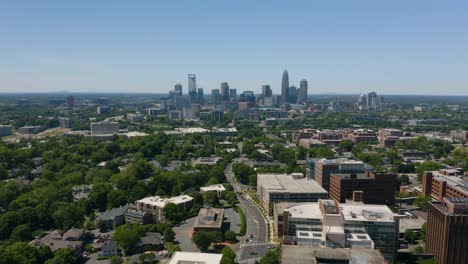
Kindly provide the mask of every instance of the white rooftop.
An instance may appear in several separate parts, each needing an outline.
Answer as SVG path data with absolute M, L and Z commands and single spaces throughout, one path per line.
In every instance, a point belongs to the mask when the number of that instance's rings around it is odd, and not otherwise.
M 295 175 L 287 174 L 282 174 L 266 173 L 264 174 L 258 174 L 257 177 L 259 184 L 261 184 L 266 191 L 271 192 L 279 192 L 302 193 L 327 193 L 327 191 L 314 180 L 306 179 L 305 177 L 301 178 L 294 178 Z
M 223 254 L 204 253 L 192 252 L 188 252 L 176 251 L 169 261 L 168 264 L 219 264 L 221 260 Z
M 211 191 L 224 191 L 226 190 L 224 186 L 221 184 L 214 184 L 216 185 L 212 185 L 204 187 L 200 187 L 200 190 L 204 192 Z
M 148 204 L 152 206 L 156 206 L 160 208 L 163 208 L 166 204 L 171 203 L 178 204 L 182 204 L 193 200 L 193 198 L 187 195 L 181 195 L 179 196 L 167 198 L 162 198 L 158 196 L 146 197 L 142 199 L 137 201 L 139 203 Z

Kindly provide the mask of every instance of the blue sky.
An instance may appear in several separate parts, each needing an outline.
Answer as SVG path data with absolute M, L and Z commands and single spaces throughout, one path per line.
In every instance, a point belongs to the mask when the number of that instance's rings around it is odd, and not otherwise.
M 43 92 L 64 90 L 76 92 L 162 92 L 170 90 L 176 82 L 181 82 L 186 93 L 188 72 L 197 74 L 197 84 L 208 92 L 220 86 L 220 82 L 226 81 L 235 89 L 260 91 L 261 84 L 270 84 L 275 93 L 279 93 L 282 71 L 288 68 L 291 85 L 297 85 L 302 78 L 309 80 L 309 93 L 361 93 L 373 90 L 382 94 L 423 94 L 468 95 L 468 1 L 403 0 L 381 1 L 370 0 L 330 1 L 254 1 L 250 0 L 220 1 L 189 0 L 155 1 L 82 0 L 78 1 L 22 0 L 0 1 L 0 92 Z

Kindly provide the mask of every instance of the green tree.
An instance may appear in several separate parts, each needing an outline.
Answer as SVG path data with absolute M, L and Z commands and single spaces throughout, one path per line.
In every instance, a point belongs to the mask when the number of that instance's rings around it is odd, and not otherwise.
M 427 223 L 428 222 L 426 222 L 422 224 L 421 229 L 419 236 L 420 239 L 424 241 L 426 241 L 427 224 Z
M 408 230 L 405 230 L 404 236 L 405 240 L 411 243 L 412 244 L 414 243 L 417 238 L 417 234 L 412 230 L 410 229 L 406 229 Z
M 32 240 L 33 237 L 32 234 L 31 230 L 28 224 L 21 224 L 23 225 L 18 225 L 13 231 L 11 237 L 13 239 L 17 241 L 27 241 Z
M 220 263 L 221 264 L 233 264 L 235 263 L 236 253 L 229 247 L 227 246 L 223 248 L 222 253 L 222 257 Z
M 46 261 L 45 264 L 70 264 L 79 263 L 74 251 L 72 249 L 68 248 L 63 248 L 65 249 L 60 249 L 55 252 L 53 258 Z
M 174 242 L 175 236 L 175 232 L 171 229 L 173 228 L 167 227 L 164 231 L 164 241 L 169 242 Z
M 113 256 L 109 258 L 109 263 L 112 264 L 124 264 L 124 260 L 119 256 Z
M 236 233 L 234 232 L 235 231 L 227 230 L 224 235 L 225 239 L 229 241 L 234 242 L 236 241 Z
M 206 251 L 212 243 L 219 242 L 221 241 L 220 237 L 221 237 L 219 232 L 209 231 L 211 232 L 203 231 L 199 231 L 195 233 L 194 232 L 192 239 L 193 241 L 196 245 L 201 251 Z
M 114 236 L 113 234 L 113 239 L 117 241 L 120 247 L 127 253 L 131 251 L 135 245 L 145 233 L 145 232 L 144 228 L 139 225 L 135 224 L 126 224 L 119 226 L 115 231 Z
M 182 220 L 184 217 L 184 213 L 183 209 L 178 206 L 177 205 L 172 203 L 167 203 L 163 209 L 165 217 L 169 220 L 174 222 L 178 222 Z
M 260 263 L 261 264 L 279 264 L 280 260 L 280 257 L 279 248 L 275 248 L 277 249 L 268 252 L 261 258 Z
M 431 200 L 431 197 L 429 196 L 421 195 L 417 197 L 414 202 L 413 205 L 421 208 L 422 211 L 426 212 L 428 208 L 429 204 Z

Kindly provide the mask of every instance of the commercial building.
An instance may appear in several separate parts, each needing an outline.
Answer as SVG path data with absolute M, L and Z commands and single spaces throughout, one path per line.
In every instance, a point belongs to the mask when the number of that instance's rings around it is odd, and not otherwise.
M 424 195 L 431 196 L 441 202 L 444 197 L 449 197 L 468 198 L 468 180 L 462 176 L 455 176 L 445 175 L 439 171 L 434 171 L 430 172 L 424 172 L 422 179 L 422 192 Z
M 110 114 L 110 108 L 106 106 L 98 106 L 97 109 L 97 114 L 102 115 L 106 115 Z
M 316 180 L 325 190 L 330 191 L 330 173 L 363 173 L 371 169 L 369 166 L 360 161 L 345 159 L 319 159 L 315 160 L 314 169 L 310 171 L 310 177 Z
M 222 230 L 223 221 L 224 215 L 224 209 L 220 208 L 204 208 L 200 209 L 199 213 L 195 221 L 193 228 L 194 231 L 218 231 Z
M 326 147 L 327 145 L 327 144 L 322 142 L 322 141 L 316 139 L 310 138 L 299 139 L 299 145 L 303 147 L 309 149 L 307 148 L 320 147 Z
M 328 198 L 328 192 L 313 180 L 306 179 L 302 173 L 284 174 L 265 173 L 265 174 L 257 174 L 257 194 L 260 200 L 267 212 L 272 212 L 272 203 L 281 202 L 314 202 L 321 198 Z
M 59 120 L 61 129 L 62 128 L 71 128 L 71 122 L 70 118 L 64 117 L 60 117 Z
M 282 104 L 284 104 L 288 103 L 289 95 L 289 78 L 287 70 L 284 70 L 282 77 L 281 92 L 281 98 Z
M 283 237 L 283 242 L 310 246 L 334 248 L 357 248 L 378 249 L 388 263 L 395 263 L 398 232 L 398 222 L 394 217 L 393 213 L 386 205 L 377 205 L 358 203 L 340 204 L 331 199 L 323 200 L 313 203 L 305 203 L 289 205 L 279 204 L 275 204 L 275 213 L 274 224 L 278 235 Z
M 428 209 L 427 219 L 426 244 L 425 249 L 426 253 L 430 253 L 434 255 L 434 260 L 440 264 L 466 264 L 468 260 L 468 198 L 458 198 L 450 197 L 443 198 L 441 202 L 431 202 Z
M 217 184 L 208 186 L 202 187 L 200 187 L 200 191 L 201 193 L 210 192 L 215 192 L 219 195 L 217 196 L 221 196 L 222 192 L 224 192 L 226 190 L 224 186 L 221 184 Z
M 308 84 L 307 80 L 304 79 L 300 81 L 300 87 L 298 91 L 298 95 L 297 102 L 301 104 L 303 104 L 307 103 L 308 89 Z
M 379 130 L 379 143 L 381 147 L 393 147 L 396 142 L 401 138 L 399 137 L 403 137 L 403 131 L 398 129 L 394 129 L 386 128 L 388 129 L 383 129 Z
M 116 122 L 106 122 L 102 121 L 104 122 L 94 122 L 90 124 L 91 130 L 91 135 L 104 135 L 108 134 L 112 135 L 113 134 L 117 134 L 119 131 L 119 124 Z
M 13 128 L 12 125 L 0 125 L 0 137 L 12 135 Z
M 168 264 L 220 264 L 222 256 L 222 254 L 205 253 L 193 252 L 188 252 L 176 251 L 172 256 L 169 261 Z
M 353 131 L 349 131 L 346 133 L 346 137 L 354 143 L 367 142 L 376 142 L 377 140 L 377 138 L 376 134 L 373 130 L 365 129 L 358 129 Z
M 395 201 L 395 190 L 397 183 L 397 179 L 396 174 L 388 173 L 367 172 L 365 173 L 332 173 L 330 176 L 330 182 L 329 197 L 342 203 L 346 201 L 346 199 L 353 199 L 353 191 L 360 191 L 359 195 L 362 196 L 361 201 L 371 204 L 380 204 L 393 205 Z M 354 195 L 358 195 L 355 192 Z
M 158 196 L 147 197 L 137 201 L 135 203 L 138 210 L 141 211 L 152 213 L 155 221 L 158 222 L 165 222 L 166 220 L 164 212 L 164 208 L 167 204 L 172 203 L 179 206 L 185 210 L 190 209 L 193 203 L 193 198 L 187 195 L 182 195 L 174 197 L 166 198 L 162 198 Z
M 43 130 L 44 129 L 40 126 L 24 126 L 19 128 L 18 131 L 21 134 L 37 134 Z

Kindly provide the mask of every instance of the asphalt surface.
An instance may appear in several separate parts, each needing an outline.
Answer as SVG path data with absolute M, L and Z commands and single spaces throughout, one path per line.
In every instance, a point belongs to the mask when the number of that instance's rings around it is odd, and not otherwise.
M 234 174 L 232 170 L 232 164 L 243 159 L 236 159 L 234 162 L 228 165 L 225 171 L 226 179 L 233 187 L 239 201 L 238 205 L 243 211 L 246 217 L 247 223 L 246 236 L 241 238 L 241 247 L 237 254 L 239 263 L 252 263 L 261 258 L 270 249 L 267 247 L 273 247 L 267 243 L 267 236 L 266 223 L 259 209 L 240 193 L 243 190 L 248 189 L 248 185 L 241 185 L 234 180 Z

